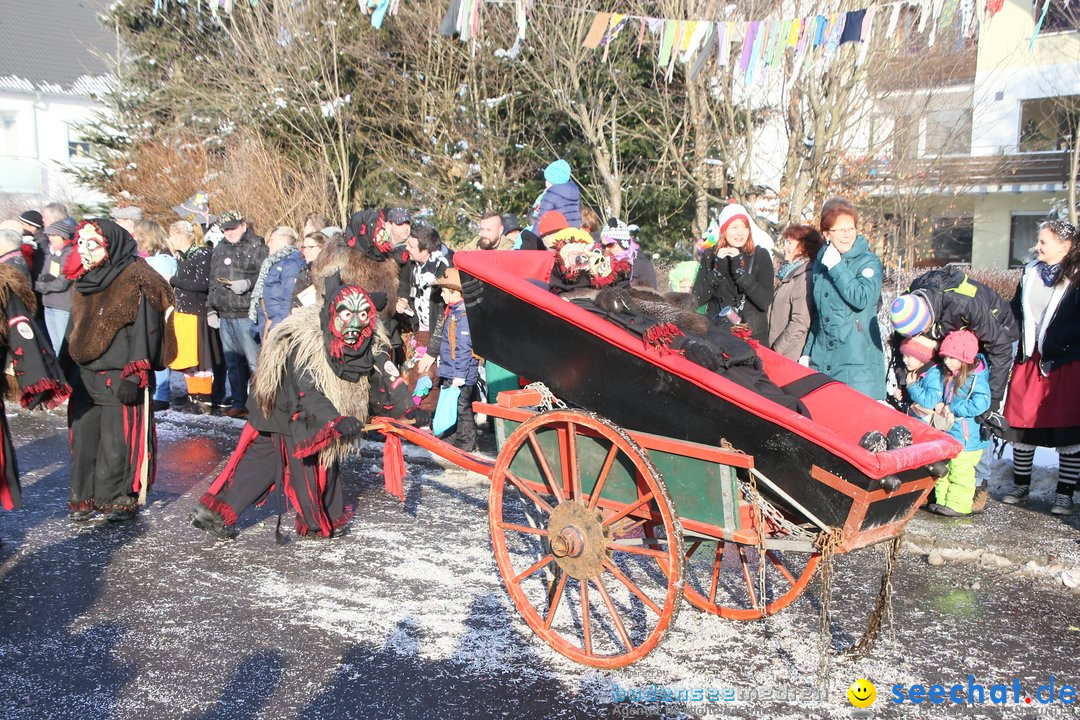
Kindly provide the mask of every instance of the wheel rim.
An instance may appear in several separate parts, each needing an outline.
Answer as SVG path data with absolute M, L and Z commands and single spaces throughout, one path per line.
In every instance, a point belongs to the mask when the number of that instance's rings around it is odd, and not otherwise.
M 497 566 L 513 603 L 532 630 L 559 652 L 580 663 L 603 668 L 622 667 L 642 658 L 657 645 L 677 615 L 681 593 L 683 556 L 682 533 L 663 480 L 643 450 L 612 422 L 584 411 L 556 410 L 531 417 L 508 437 L 494 467 L 489 498 L 489 523 Z M 641 528 L 646 521 L 664 530 L 661 540 L 647 538 Z

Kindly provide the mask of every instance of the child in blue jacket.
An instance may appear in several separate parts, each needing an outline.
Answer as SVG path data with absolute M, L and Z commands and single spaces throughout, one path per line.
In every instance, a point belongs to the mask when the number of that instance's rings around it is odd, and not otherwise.
M 979 424 L 974 419 L 991 407 L 988 367 L 984 357 L 978 353 L 978 338 L 967 329 L 950 332 L 943 340 L 938 351 L 942 362 L 932 368 L 907 387 L 913 404 L 911 414 L 918 417 L 927 411 L 942 413 L 947 406 L 955 419 L 947 432 L 963 444 L 965 450 L 950 462 L 948 474 L 938 480 L 935 486 L 935 502 L 928 507 L 930 511 L 948 517 L 970 516 L 976 487 L 975 468 L 990 441 L 981 439 Z
M 443 277 L 433 284 L 441 287 L 441 296 L 446 306 L 442 328 L 442 338 L 439 350 L 438 374 L 442 387 L 455 386 L 461 388 L 458 400 L 456 430 L 444 439 L 460 449 L 469 452 L 475 451 L 477 431 L 471 404 L 478 379 L 478 358 L 473 354 L 471 337 L 464 304 L 459 271 L 455 268 L 448 268 Z

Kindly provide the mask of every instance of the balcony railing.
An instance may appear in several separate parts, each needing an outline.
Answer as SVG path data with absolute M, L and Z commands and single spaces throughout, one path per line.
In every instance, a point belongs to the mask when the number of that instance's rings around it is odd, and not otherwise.
M 1066 183 L 1069 173 L 1070 151 L 1059 151 L 1047 153 L 979 156 L 955 156 L 923 159 L 878 161 L 848 172 L 861 172 L 865 175 L 864 186 L 880 185 L 938 187 L 961 190 L 975 186 Z

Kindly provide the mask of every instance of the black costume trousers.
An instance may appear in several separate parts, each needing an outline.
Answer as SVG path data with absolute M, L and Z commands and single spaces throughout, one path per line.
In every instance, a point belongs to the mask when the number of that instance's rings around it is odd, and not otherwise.
M 251 505 L 263 503 L 276 484 L 282 483 L 290 504 L 296 512 L 296 530 L 301 535 L 314 534 L 328 537 L 332 530 L 346 523 L 351 515 L 344 507 L 343 495 L 338 479 L 338 467 L 336 463 L 326 466 L 319 464 L 317 456 L 298 458 L 293 455 L 295 446 L 290 436 L 277 433 L 256 431 L 250 424 L 245 426 L 239 443 L 228 464 L 201 500 L 202 504 L 223 517 L 226 524 L 234 524 L 241 513 Z
M 69 509 L 110 511 L 116 509 L 134 509 L 137 503 L 142 474 L 146 475 L 148 484 L 153 480 L 156 449 L 152 413 L 147 412 L 142 404 L 134 406 L 97 404 L 77 394 L 70 400 L 71 477 L 69 501 Z

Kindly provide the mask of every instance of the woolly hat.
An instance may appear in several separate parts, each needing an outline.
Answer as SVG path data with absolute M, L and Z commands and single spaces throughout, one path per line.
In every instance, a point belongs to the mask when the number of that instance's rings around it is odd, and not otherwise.
M 771 251 L 775 245 L 771 236 L 752 219 L 749 212 L 743 205 L 736 203 L 730 203 L 722 209 L 716 222 L 717 228 L 717 237 L 723 236 L 729 224 L 736 219 L 740 219 L 747 223 L 750 229 L 753 242 L 755 247 L 760 247 Z
M 923 298 L 916 294 L 905 294 L 898 297 L 894 300 L 890 308 L 890 319 L 896 331 L 902 335 L 910 337 L 921 333 L 929 327 L 933 319 L 929 303 Z
M 76 228 L 76 224 L 72 218 L 64 218 L 53 223 L 46 228 L 44 232 L 46 236 L 58 236 L 62 237 L 66 240 L 71 240 L 74 236 Z
M 544 176 L 545 180 L 555 185 L 569 182 L 572 174 L 570 165 L 564 160 L 560 159 L 553 162 L 546 167 L 544 171 Z
M 979 348 L 978 338 L 970 330 L 958 330 L 949 333 L 943 340 L 939 351 L 942 356 L 955 358 L 969 364 L 975 361 Z
M 937 347 L 937 343 L 932 339 L 923 335 L 919 335 L 905 339 L 900 345 L 899 350 L 902 355 L 915 358 L 924 363 L 927 363 L 933 360 Z
M 539 220 L 537 228 L 539 234 L 541 238 L 549 234 L 569 227 L 569 223 L 564 215 L 557 211 L 551 210 L 546 212 Z
M 40 212 L 33 210 L 28 210 L 19 215 L 19 220 L 33 226 L 39 230 L 43 228 L 43 218 Z

